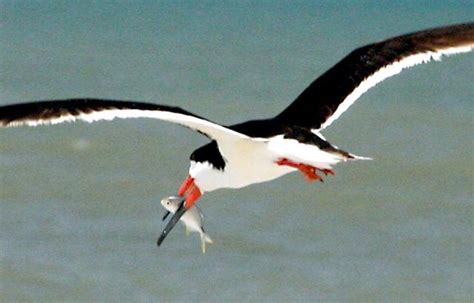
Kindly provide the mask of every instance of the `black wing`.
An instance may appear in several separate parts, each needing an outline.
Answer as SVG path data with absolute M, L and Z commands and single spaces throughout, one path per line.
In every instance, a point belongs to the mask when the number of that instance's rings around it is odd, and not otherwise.
M 200 117 L 182 109 L 177 107 L 138 102 L 91 99 L 71 99 L 65 100 L 44 101 L 9 105 L 0 107 L 0 126 L 6 127 L 23 125 L 32 126 L 47 124 L 55 124 L 80 120 L 91 122 L 102 120 L 111 120 L 117 118 L 150 118 L 163 120 L 179 124 L 197 131 L 221 143 L 227 141 L 231 138 L 248 138 L 247 136 L 223 126 Z
M 298 96 L 296 100 L 276 117 L 284 124 L 291 124 L 318 130 L 325 128 L 336 119 L 366 91 L 385 79 L 396 74 L 409 67 L 432 60 L 439 60 L 441 56 L 471 51 L 474 46 L 474 23 L 470 23 L 437 28 L 413 33 L 396 37 L 356 49 L 317 79 Z

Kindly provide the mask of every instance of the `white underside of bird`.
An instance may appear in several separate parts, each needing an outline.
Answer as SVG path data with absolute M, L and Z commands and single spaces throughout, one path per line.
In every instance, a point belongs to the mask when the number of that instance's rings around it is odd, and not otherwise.
M 235 141 L 230 148 L 225 149 L 225 145 L 219 145 L 220 152 L 225 156 L 226 165 L 224 170 L 217 170 L 209 162 L 197 162 L 191 161 L 189 175 L 193 178 L 195 183 L 203 193 L 221 188 L 241 188 L 252 184 L 270 181 L 299 169 L 286 165 L 279 165 L 278 161 L 282 159 L 286 159 L 292 162 L 324 170 L 330 170 L 332 166 L 342 161 L 355 160 L 368 160 L 371 158 L 355 156 L 351 154 L 352 158 L 348 158 L 341 155 L 324 151 L 314 145 L 302 144 L 294 139 L 288 139 L 280 135 L 266 140 L 247 138 L 241 138 Z M 225 150 L 221 150 L 222 146 Z

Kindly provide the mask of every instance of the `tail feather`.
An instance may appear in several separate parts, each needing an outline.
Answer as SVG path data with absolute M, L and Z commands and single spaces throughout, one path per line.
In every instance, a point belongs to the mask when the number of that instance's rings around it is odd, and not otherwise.
M 369 157 L 358 156 L 353 154 L 349 154 L 348 160 L 373 160 L 373 158 Z

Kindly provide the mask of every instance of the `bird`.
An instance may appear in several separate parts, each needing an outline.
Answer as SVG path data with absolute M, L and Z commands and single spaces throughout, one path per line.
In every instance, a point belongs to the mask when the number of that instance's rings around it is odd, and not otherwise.
M 31 126 L 69 122 L 80 120 L 90 122 L 120 118 L 150 118 L 172 122 L 196 131 L 208 137 L 209 142 L 193 151 L 190 156 L 190 164 L 188 174 L 177 190 L 177 195 L 183 197 L 183 201 L 166 226 L 157 241 L 158 247 L 185 212 L 192 207 L 203 194 L 222 188 L 241 188 L 252 184 L 270 181 L 295 171 L 300 171 L 306 179 L 322 181 L 322 175 L 334 175 L 333 166 L 340 162 L 369 159 L 345 151 L 330 143 L 321 133 L 337 119 L 363 94 L 375 85 L 407 68 L 434 60 L 439 61 L 442 57 L 471 51 L 474 47 L 474 23 L 464 23 L 428 29 L 394 37 L 357 48 L 316 79 L 291 103 L 273 118 L 258 119 L 228 126 L 222 125 L 175 106 L 131 101 L 84 98 L 38 101 L 0 106 L 0 127 Z

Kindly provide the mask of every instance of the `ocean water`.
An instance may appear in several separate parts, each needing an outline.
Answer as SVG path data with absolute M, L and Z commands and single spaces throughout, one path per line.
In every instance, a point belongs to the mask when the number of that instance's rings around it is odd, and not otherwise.
M 163 227 L 160 198 L 173 194 L 188 171 L 188 155 L 207 139 L 188 130 L 159 121 L 139 120 L 67 124 L 50 127 L 0 129 L 0 302 L 34 301 L 39 302 L 354 302 L 472 302 L 473 176 L 473 103 L 474 55 L 468 54 L 413 68 L 370 89 L 353 107 L 323 133 L 329 141 L 342 148 L 375 160 L 340 164 L 324 183 L 308 183 L 297 172 L 269 183 L 250 186 L 240 190 L 221 190 L 206 194 L 199 203 L 205 215 L 205 227 L 215 242 L 203 256 L 197 235 L 186 236 L 182 226 L 177 226 L 159 249 L 155 241 Z M 436 26 L 473 20 L 473 1 L 357 1 L 234 1 L 147 1 L 0 1 L 0 104 L 72 97 L 94 97 L 143 101 L 176 105 L 225 124 L 274 115 L 284 108 L 315 78 L 356 47 L 391 36 Z

